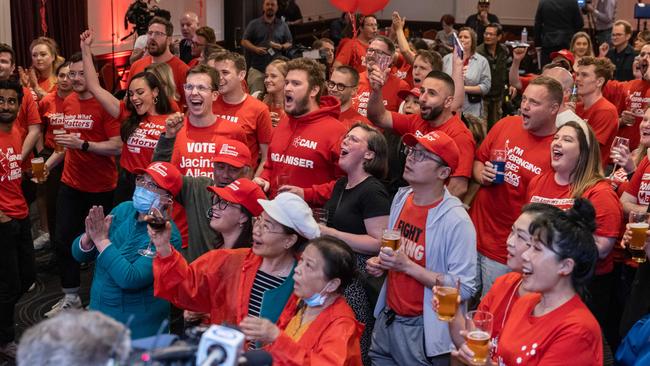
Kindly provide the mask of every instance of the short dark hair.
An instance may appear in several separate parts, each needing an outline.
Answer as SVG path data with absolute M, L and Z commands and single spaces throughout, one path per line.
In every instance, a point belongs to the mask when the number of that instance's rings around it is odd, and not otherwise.
M 363 16 L 359 19 L 360 23 L 360 27 L 363 27 L 365 24 L 365 20 L 369 18 L 373 18 L 373 19 L 377 20 L 377 17 L 375 15 L 371 14 Z
M 14 78 L 10 78 L 6 80 L 0 80 L 0 89 L 9 90 L 13 90 L 15 91 L 17 95 L 18 102 L 19 106 L 22 102 L 24 94 L 23 93 L 23 88 L 21 84 L 15 79 Z
M 544 86 L 547 90 L 553 102 L 559 104 L 557 105 L 562 105 L 564 96 L 562 86 L 558 81 L 552 78 L 545 76 L 541 76 L 532 80 L 528 85 L 537 85 Z
M 363 165 L 364 171 L 376 178 L 381 179 L 385 178 L 388 172 L 388 150 L 386 138 L 384 136 L 379 130 L 365 123 L 357 122 L 348 130 L 348 132 L 356 128 L 360 128 L 368 133 L 367 146 L 368 144 L 368 150 L 373 151 L 375 155 L 373 159 L 369 160 L 364 160 Z
M 377 35 L 372 40 L 371 39 L 369 44 L 373 42 L 378 40 L 386 44 L 388 48 L 390 54 L 392 55 L 394 54 L 396 49 L 393 41 L 386 37 L 381 35 Z
M 312 245 L 318 250 L 324 259 L 323 270 L 325 276 L 328 281 L 337 278 L 341 281 L 337 291 L 338 293 L 342 293 L 349 284 L 355 279 L 357 274 L 356 267 L 356 262 L 355 255 L 350 246 L 340 239 L 326 235 L 310 240 L 306 246 Z
M 490 23 L 484 28 L 495 28 L 496 30 L 497 36 L 500 35 L 502 35 L 503 31 L 503 27 L 499 23 L 493 22 L 494 23 Z
M 229 61 L 233 62 L 238 72 L 247 71 L 245 58 L 240 54 L 235 52 L 227 51 L 225 52 L 217 52 L 210 56 L 209 60 L 213 60 L 214 62 Z
M 202 37 L 206 40 L 206 43 L 216 43 L 216 36 L 214 31 L 211 27 L 207 26 L 203 26 L 196 29 L 195 34 Z
M 359 82 L 359 74 L 357 70 L 352 67 L 348 65 L 343 65 L 336 67 L 334 71 L 337 71 L 351 76 L 352 78 L 352 83 L 354 87 L 358 86 Z
M 11 56 L 11 65 L 14 65 L 15 63 L 15 52 L 13 48 L 9 45 L 5 43 L 0 43 L 0 53 L 9 53 Z
M 453 15 L 449 14 L 446 14 L 442 16 L 440 22 L 448 25 L 452 25 L 452 27 L 455 23 L 455 18 Z
M 217 91 L 219 87 L 220 83 L 220 76 L 218 72 L 213 68 L 202 64 L 198 64 L 200 65 L 195 66 L 188 70 L 186 78 L 192 74 L 206 74 L 210 77 L 211 81 L 211 87 L 213 91 Z
M 333 46 L 335 46 L 335 43 L 331 39 L 324 37 L 323 38 L 317 39 L 312 43 L 312 49 L 320 49 L 323 45 L 324 43 L 328 43 L 332 45 Z
M 68 60 L 71 64 L 73 63 L 82 62 L 82 56 L 81 52 L 75 52 L 75 53 L 71 55 L 68 59 Z
M 319 87 L 319 91 L 316 97 L 316 101 L 320 103 L 320 98 L 324 91 L 325 77 L 325 69 L 323 65 L 314 60 L 302 57 L 291 60 L 287 63 L 287 73 L 293 70 L 301 70 L 307 72 L 309 91 L 316 87 Z
M 455 84 L 452 78 L 446 73 L 442 71 L 434 70 L 429 73 L 426 77 L 427 78 L 431 78 L 439 80 L 444 82 L 447 87 L 449 88 L 450 94 L 452 97 L 454 95 L 455 89 Z
M 59 65 L 57 67 L 55 71 L 58 77 L 58 74 L 62 68 L 71 66 L 69 65 L 72 63 L 68 60 L 69 61 L 65 61 Z
M 159 24 L 164 26 L 166 35 L 169 37 L 173 35 L 173 24 L 168 20 L 164 18 L 157 16 L 151 19 L 148 25 L 148 27 L 149 27 L 154 24 Z
M 435 51 L 425 50 L 417 50 L 415 54 L 414 61 L 418 57 L 422 58 L 431 65 L 433 71 L 441 71 L 443 67 L 442 57 L 439 53 Z

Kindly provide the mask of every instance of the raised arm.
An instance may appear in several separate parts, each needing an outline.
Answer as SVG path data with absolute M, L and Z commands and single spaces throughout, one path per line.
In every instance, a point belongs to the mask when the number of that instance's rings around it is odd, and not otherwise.
M 372 65 L 372 72 L 368 75 L 371 88 L 371 91 L 368 102 L 367 117 L 372 123 L 381 128 L 393 128 L 393 122 L 391 114 L 385 107 L 383 103 L 382 89 L 386 81 L 388 70 L 385 72 L 380 71 L 377 65 Z
M 401 17 L 397 11 L 394 11 L 392 15 L 392 27 L 395 33 L 399 49 L 401 53 L 408 63 L 412 65 L 414 61 L 415 57 L 415 52 L 411 49 L 404 33 L 404 27 L 406 19 Z
M 91 47 L 94 36 L 93 31 L 87 30 L 80 35 L 80 43 L 83 62 L 83 67 L 87 88 L 99 102 L 106 111 L 114 118 L 118 118 L 120 113 L 120 104 L 119 100 L 101 86 L 99 80 L 93 61 Z

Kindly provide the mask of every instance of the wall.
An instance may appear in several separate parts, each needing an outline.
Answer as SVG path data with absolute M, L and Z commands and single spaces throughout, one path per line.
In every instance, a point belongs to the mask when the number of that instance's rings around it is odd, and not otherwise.
M 11 29 L 10 6 L 10 0 L 0 0 L 0 42 L 5 43 L 10 45 L 12 44 Z

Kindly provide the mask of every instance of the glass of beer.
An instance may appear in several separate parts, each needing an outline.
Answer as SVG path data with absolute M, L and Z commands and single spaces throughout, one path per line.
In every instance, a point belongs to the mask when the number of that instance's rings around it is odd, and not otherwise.
M 53 130 L 52 132 L 55 138 L 57 137 L 55 136 L 66 134 L 66 130 L 62 129 L 56 129 L 58 130 Z M 64 147 L 63 146 L 56 143 L 55 142 L 55 147 L 54 152 L 56 152 L 60 153 L 64 151 Z
M 399 247 L 401 234 L 399 230 L 385 229 L 384 228 L 382 236 L 381 245 L 383 247 L 389 247 L 393 250 L 397 250 Z
M 650 226 L 648 222 L 649 215 L 647 212 L 637 211 L 631 211 L 629 218 L 629 227 L 632 232 L 632 236 L 628 244 L 629 245 L 628 249 L 633 260 L 638 263 L 642 263 L 646 262 L 646 257 L 644 249 L 646 238 L 646 234 Z
M 469 311 L 466 315 L 467 332 L 465 336 L 467 345 L 474 354 L 472 361 L 472 365 L 486 365 L 490 353 L 489 344 L 491 339 L 493 320 L 493 316 L 490 312 L 475 310 L 477 311 Z
M 447 322 L 452 321 L 456 315 L 459 303 L 458 299 L 460 292 L 460 282 L 457 276 L 450 274 L 444 274 L 436 279 L 436 290 L 434 293 L 438 302 L 438 319 Z
M 34 178 L 35 178 L 38 183 L 43 183 L 45 180 L 45 171 L 44 173 L 45 166 L 45 162 L 43 157 L 39 157 L 31 159 L 32 173 Z
M 328 222 L 328 210 L 323 208 L 316 208 L 312 209 L 312 214 L 315 220 L 318 224 L 321 224 L 327 226 Z

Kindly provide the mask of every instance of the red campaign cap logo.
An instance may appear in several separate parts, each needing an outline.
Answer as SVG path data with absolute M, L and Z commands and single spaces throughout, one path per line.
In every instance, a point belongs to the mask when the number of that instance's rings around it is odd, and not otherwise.
M 161 176 L 166 177 L 167 175 L 167 168 L 164 164 L 160 163 L 157 163 L 153 164 L 148 168 L 160 174 Z
M 219 153 L 221 155 L 229 155 L 235 157 L 239 156 L 239 152 L 237 150 L 235 146 L 224 143 L 223 145 L 222 143 Z
M 240 186 L 240 182 L 241 181 L 237 180 L 229 184 L 226 188 L 228 188 L 232 190 L 233 191 L 238 191 L 240 189 L 239 184 Z

